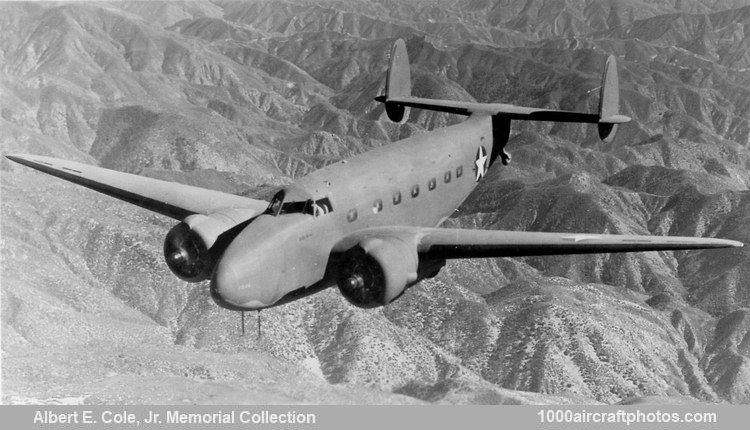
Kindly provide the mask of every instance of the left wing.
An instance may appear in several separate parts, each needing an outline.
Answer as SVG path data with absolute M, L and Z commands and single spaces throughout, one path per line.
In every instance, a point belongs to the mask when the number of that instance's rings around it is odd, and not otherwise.
M 552 233 L 436 228 L 404 227 L 380 227 L 358 231 L 348 237 L 337 245 L 334 251 L 344 251 L 364 239 L 371 237 L 395 237 L 415 245 L 421 257 L 441 259 L 528 256 L 571 254 L 630 252 L 742 247 L 743 243 L 737 241 L 722 239 L 670 236 L 616 235 L 575 233 Z
M 192 214 L 209 214 L 220 209 L 235 208 L 248 209 L 255 213 L 262 213 L 268 205 L 267 202 L 207 189 L 125 173 L 86 164 L 42 156 L 19 154 L 5 155 L 11 160 L 43 172 L 80 185 L 152 211 L 180 220 Z

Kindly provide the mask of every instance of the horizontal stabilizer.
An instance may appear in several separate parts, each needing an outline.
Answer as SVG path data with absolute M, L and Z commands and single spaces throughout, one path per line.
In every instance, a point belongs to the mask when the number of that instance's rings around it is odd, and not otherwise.
M 500 115 L 509 119 L 543 121 L 589 123 L 600 123 L 600 118 L 598 114 L 585 113 L 570 111 L 523 107 L 515 105 L 496 103 L 488 103 L 468 102 L 409 97 L 388 99 L 384 96 L 379 96 L 375 100 L 380 102 L 400 104 L 404 106 L 469 116 L 476 113 L 491 115 Z M 615 124 L 630 122 L 630 117 L 619 115 L 607 119 Z
M 587 113 L 550 109 L 533 108 L 501 103 L 485 103 L 430 99 L 411 96 L 411 85 L 408 58 L 404 41 L 398 38 L 392 49 L 390 65 L 387 78 L 385 95 L 375 97 L 376 101 L 385 103 L 388 116 L 393 122 L 402 122 L 406 119 L 405 110 L 410 107 L 462 115 L 482 114 L 494 116 L 498 115 L 511 120 L 525 120 L 598 124 L 599 134 L 602 139 L 609 142 L 613 139 L 618 124 L 630 122 L 630 117 L 619 114 L 619 89 L 616 60 L 614 56 L 608 57 L 603 75 L 600 94 L 599 113 Z
M 267 208 L 268 202 L 202 188 L 130 174 L 85 164 L 53 158 L 33 155 L 14 154 L 5 156 L 11 160 L 43 172 L 94 190 L 155 212 L 180 220 L 192 214 L 210 214 L 220 209 L 233 208 L 242 208 L 261 213 Z

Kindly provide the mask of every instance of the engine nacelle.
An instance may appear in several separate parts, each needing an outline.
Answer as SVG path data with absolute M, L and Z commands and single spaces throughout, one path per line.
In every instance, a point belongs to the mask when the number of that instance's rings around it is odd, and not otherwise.
M 166 262 L 171 271 L 182 280 L 189 282 L 199 282 L 210 278 L 217 260 L 226 245 L 228 245 L 228 240 L 220 240 L 233 229 L 257 214 L 253 211 L 245 209 L 233 209 L 213 213 L 209 215 L 196 214 L 186 217 L 184 221 L 171 229 L 165 238 L 164 247 L 164 253 Z
M 417 274 L 419 262 L 416 247 L 396 238 L 369 238 L 363 240 L 356 246 L 346 252 L 340 265 L 337 280 L 338 286 L 343 296 L 356 307 L 369 308 L 386 305 L 401 295 L 407 287 L 415 283 L 419 279 Z

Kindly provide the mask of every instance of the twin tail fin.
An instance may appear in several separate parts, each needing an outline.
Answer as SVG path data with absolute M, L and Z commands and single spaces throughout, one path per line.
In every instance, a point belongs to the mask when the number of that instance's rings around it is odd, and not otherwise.
M 402 39 L 397 39 L 392 48 L 386 84 L 385 94 L 374 99 L 384 103 L 387 116 L 392 122 L 403 123 L 408 117 L 408 108 L 412 107 L 463 115 L 482 114 L 503 117 L 507 119 L 562 122 L 597 123 L 600 138 L 607 143 L 614 139 L 618 124 L 630 122 L 629 116 L 619 114 L 619 87 L 616 60 L 614 56 L 608 56 L 603 74 L 600 95 L 599 112 L 594 114 L 560 110 L 532 108 L 500 103 L 481 103 L 431 99 L 415 97 L 411 96 L 411 74 L 406 45 Z

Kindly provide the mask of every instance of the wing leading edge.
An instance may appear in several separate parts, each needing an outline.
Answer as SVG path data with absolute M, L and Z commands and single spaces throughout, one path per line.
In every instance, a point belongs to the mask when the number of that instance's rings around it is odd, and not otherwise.
M 448 229 L 434 228 L 421 232 L 418 251 L 428 257 L 452 258 L 526 256 L 572 254 L 631 252 L 740 247 L 744 245 L 740 242 L 724 239 L 666 236 L 621 235 L 566 233 L 553 233 Z
M 372 237 L 397 237 L 409 243 L 415 244 L 421 257 L 440 259 L 532 256 L 572 254 L 633 252 L 742 247 L 743 243 L 737 241 L 722 239 L 670 236 L 618 235 L 571 233 L 553 233 L 433 228 L 403 227 L 382 227 L 363 230 L 355 233 L 340 243 L 333 251 L 344 250 L 365 238 Z
M 267 202 L 207 189 L 135 175 L 80 163 L 53 158 L 33 155 L 14 154 L 5 156 L 11 160 L 43 172 L 80 185 L 169 217 L 179 220 L 193 214 L 209 214 L 220 209 L 231 208 L 249 209 L 259 213 L 264 211 L 268 204 Z

